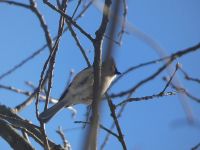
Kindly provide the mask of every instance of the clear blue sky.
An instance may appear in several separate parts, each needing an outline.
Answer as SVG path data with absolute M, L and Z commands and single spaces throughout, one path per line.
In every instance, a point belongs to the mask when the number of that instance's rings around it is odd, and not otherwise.
M 171 96 L 148 101 L 134 102 L 129 104 L 119 120 L 127 143 L 128 149 L 133 150 L 188 150 L 195 145 L 200 142 L 200 126 L 193 126 L 187 124 L 185 113 L 178 96 Z M 156 41 L 165 51 L 165 53 L 170 54 L 176 51 L 181 50 L 194 45 L 200 42 L 200 0 L 169 0 L 165 1 L 155 0 L 128 0 L 128 23 L 135 27 Z M 44 34 L 36 17 L 31 11 L 20 8 L 7 5 L 0 3 L 0 75 L 42 46 L 45 42 Z M 65 87 L 68 77 L 70 69 L 74 69 L 75 74 L 87 66 L 80 52 L 70 34 L 67 33 L 63 35 L 57 58 L 54 82 L 51 96 L 57 98 L 59 97 Z M 123 43 L 121 47 L 116 48 L 116 60 L 119 70 L 122 72 L 131 66 L 159 58 L 157 52 L 146 43 L 136 36 L 132 34 L 128 34 L 123 36 Z M 76 108 L 78 113 L 75 119 L 72 119 L 69 111 L 65 110 L 60 113 L 47 124 L 47 132 L 50 138 L 54 140 L 58 143 L 61 143 L 61 139 L 55 132 L 59 125 L 65 130 L 65 134 L 72 146 L 74 150 L 80 149 L 81 141 L 84 136 L 84 130 L 71 128 L 80 127 L 80 124 L 74 124 L 73 120 L 83 120 L 85 112 L 85 106 L 77 104 Z M 0 81 L 0 84 L 7 85 L 30 91 L 31 89 L 24 84 L 24 81 L 31 81 L 34 85 L 38 85 L 41 70 L 49 50 L 47 48 L 45 51 L 12 74 Z M 114 93 L 128 89 L 158 69 L 163 64 L 158 64 L 146 67 L 133 72 L 127 76 L 112 88 L 110 93 Z M 100 17 L 101 12 L 93 5 L 82 19 L 77 22 L 93 36 L 100 22 Z M 200 51 L 190 54 L 177 60 L 189 74 L 196 78 L 200 78 L 199 63 Z M 155 94 L 161 90 L 165 85 L 162 77 L 168 75 L 164 71 L 161 75 L 136 91 L 133 96 L 138 97 Z M 49 27 L 52 36 L 56 36 L 59 16 L 43 4 L 38 1 L 38 7 L 43 14 Z M 0 89 L 0 103 L 8 106 L 13 107 L 26 99 L 25 96 Z M 183 86 L 187 88 L 195 96 L 200 97 L 199 93 L 200 89 L 199 85 L 191 82 L 185 81 L 182 74 L 179 71 L 177 75 Z M 20 113 L 21 116 L 30 120 L 37 125 L 38 123 L 35 117 L 35 107 L 34 103 Z M 195 120 L 199 121 L 200 105 L 192 100 L 187 99 L 188 105 L 192 111 Z M 91 62 L 93 61 L 93 52 L 92 45 L 78 33 L 80 39 L 86 50 Z M 102 122 L 108 128 L 112 121 L 109 110 L 105 102 L 104 107 Z M 121 149 L 119 142 L 112 136 L 105 149 Z M 78 0 L 75 0 L 69 3 L 69 14 L 73 10 Z M 0 149 L 11 149 L 1 138 L 0 143 Z M 106 132 L 101 130 L 99 137 L 101 144 Z M 36 149 L 42 149 L 37 144 Z M 176 68 L 174 63 L 171 68 Z M 43 103 L 39 106 L 42 110 Z M 121 100 L 117 98 L 116 103 Z M 168 91 L 173 91 L 169 87 Z

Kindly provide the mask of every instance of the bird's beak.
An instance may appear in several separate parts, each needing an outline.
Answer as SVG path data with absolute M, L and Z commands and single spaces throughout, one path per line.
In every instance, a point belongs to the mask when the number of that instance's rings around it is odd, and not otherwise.
M 115 70 L 115 74 L 120 75 L 122 73 L 118 71 L 116 67 Z

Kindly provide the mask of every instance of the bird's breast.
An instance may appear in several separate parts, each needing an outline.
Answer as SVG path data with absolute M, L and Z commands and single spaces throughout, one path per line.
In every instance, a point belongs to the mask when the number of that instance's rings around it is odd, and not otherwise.
M 102 95 L 106 92 L 109 87 L 114 79 L 116 78 L 116 75 L 112 76 L 108 76 L 103 79 L 105 79 L 102 87 Z

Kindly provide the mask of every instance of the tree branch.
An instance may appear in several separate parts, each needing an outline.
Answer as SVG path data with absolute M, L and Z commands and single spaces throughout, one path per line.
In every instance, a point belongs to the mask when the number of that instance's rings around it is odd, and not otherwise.
M 34 149 L 24 138 L 19 135 L 11 125 L 9 125 L 9 123 L 4 120 L 0 119 L 0 136 L 4 138 L 9 144 L 13 149 L 18 150 L 34 150 Z

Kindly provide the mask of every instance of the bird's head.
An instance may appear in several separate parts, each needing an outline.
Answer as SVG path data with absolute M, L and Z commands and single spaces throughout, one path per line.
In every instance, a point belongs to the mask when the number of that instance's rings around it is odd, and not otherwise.
M 113 58 L 109 58 L 109 59 L 103 62 L 102 65 L 102 73 L 107 76 L 112 76 L 121 74 L 118 70 L 116 66 L 116 64 Z

